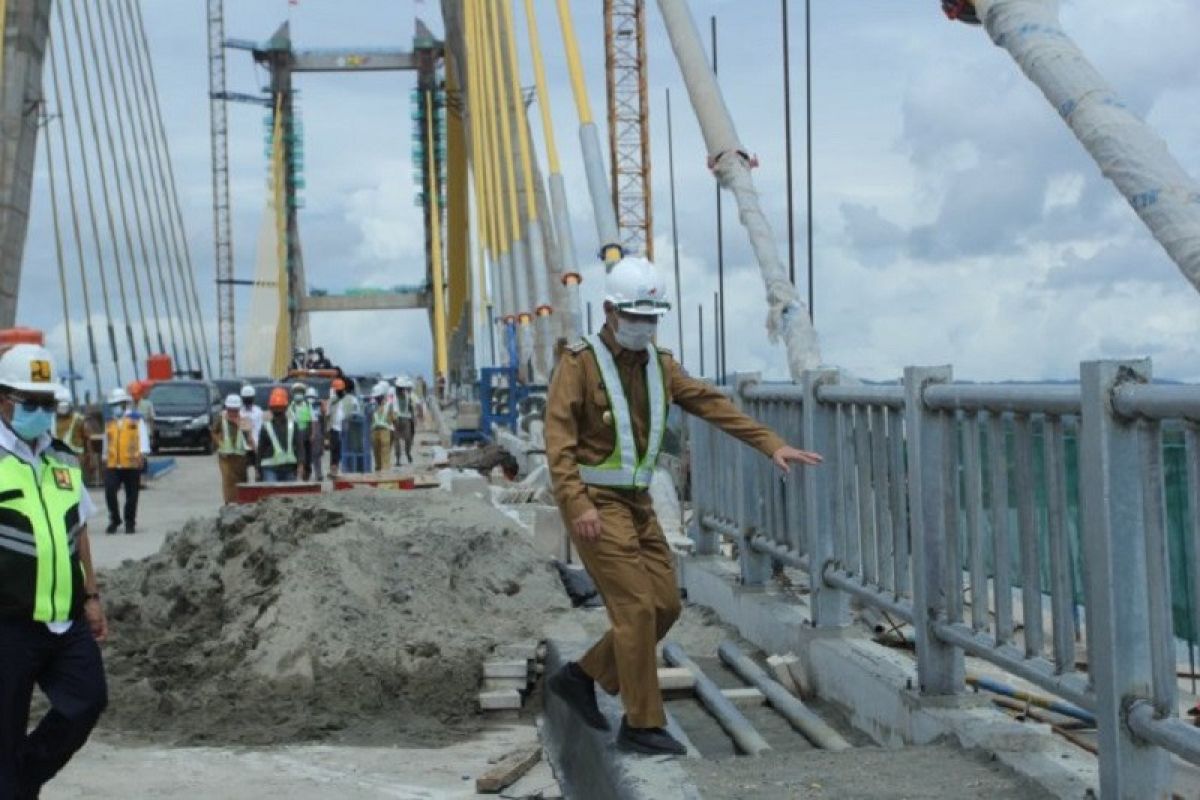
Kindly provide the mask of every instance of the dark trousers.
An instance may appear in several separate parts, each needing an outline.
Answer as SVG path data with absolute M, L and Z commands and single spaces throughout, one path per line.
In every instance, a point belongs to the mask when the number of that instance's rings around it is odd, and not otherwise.
M 330 471 L 331 473 L 340 471 L 341 451 L 342 451 L 341 432 L 333 429 L 330 433 Z
M 122 520 L 118 503 L 118 491 L 123 487 L 125 491 L 124 516 L 124 521 L 127 527 L 134 527 L 136 522 L 138 498 L 140 489 L 140 472 L 136 469 L 107 469 L 105 475 L 105 496 L 110 522 L 118 525 Z
M 85 622 L 77 620 L 68 632 L 61 635 L 52 634 L 44 624 L 26 620 L 0 620 L 0 800 L 24 800 L 37 797 L 42 785 L 53 778 L 86 741 L 107 704 L 107 687 L 99 648 Z M 27 733 L 32 691 L 38 685 L 50 701 L 51 708 L 32 732 Z

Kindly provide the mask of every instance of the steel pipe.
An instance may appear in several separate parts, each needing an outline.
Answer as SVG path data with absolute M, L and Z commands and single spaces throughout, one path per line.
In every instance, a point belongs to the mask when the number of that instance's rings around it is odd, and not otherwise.
M 1079 415 L 1081 407 L 1079 386 L 1064 386 L 1040 384 L 1034 385 L 956 384 L 945 383 L 927 387 L 922 399 L 928 408 L 938 410 L 988 411 L 995 413 L 1007 412 L 1029 414 Z
M 788 720 L 790 724 L 814 745 L 822 749 L 837 752 L 850 749 L 851 745 L 823 719 L 805 706 L 801 701 L 776 681 L 772 679 L 731 641 L 724 641 L 719 646 L 718 652 L 721 660 L 742 678 L 759 689 L 772 707 Z
M 1154 704 L 1146 700 L 1136 700 L 1129 708 L 1127 714 L 1127 725 L 1132 732 L 1145 741 L 1163 748 L 1194 764 L 1200 764 L 1200 730 L 1178 718 L 1161 718 L 1156 715 Z
M 1124 417 L 1141 417 L 1158 420 L 1181 418 L 1200 420 L 1200 386 L 1185 386 L 1126 383 L 1117 387 L 1112 394 L 1112 404 L 1115 411 Z
M 935 637 L 987 661 L 1046 690 L 1058 695 L 1089 711 L 1095 711 L 1096 699 L 1084 679 L 1076 674 L 1055 674 L 1054 666 L 1042 658 L 1028 658 L 1019 650 L 1009 645 L 998 645 L 986 634 L 978 634 L 962 623 L 948 623 L 944 621 L 934 621 L 930 624 Z
M 891 594 L 863 584 L 859 578 L 830 564 L 824 571 L 822 578 L 825 584 L 844 591 L 857 597 L 871 606 L 879 608 L 911 624 L 913 620 L 913 610 L 911 604 L 898 600 Z
M 774 541 L 763 535 L 758 535 L 750 538 L 749 545 L 753 550 L 769 555 L 780 562 L 788 566 L 803 570 L 807 572 L 809 567 L 809 559 L 807 554 L 799 554 L 790 548 Z
M 899 409 L 904 408 L 904 389 L 900 386 L 883 385 L 877 386 L 825 385 L 818 388 L 817 397 L 820 402 L 844 405 L 884 406 Z
M 724 695 L 720 689 L 686 653 L 681 646 L 674 642 L 666 642 L 663 648 L 663 658 L 671 666 L 686 668 L 691 672 L 695 680 L 694 691 L 702 703 L 731 737 L 741 751 L 748 755 L 755 756 L 771 750 L 770 746 L 732 702 Z
M 748 400 L 793 402 L 798 404 L 802 402 L 804 397 L 803 386 L 788 382 L 786 383 L 756 383 L 743 388 L 741 394 L 742 398 Z

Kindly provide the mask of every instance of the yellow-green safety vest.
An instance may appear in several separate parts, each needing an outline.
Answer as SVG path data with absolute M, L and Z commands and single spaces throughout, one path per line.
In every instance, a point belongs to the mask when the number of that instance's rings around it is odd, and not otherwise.
M 83 601 L 83 570 L 78 553 L 78 537 L 87 522 L 78 515 L 83 482 L 79 462 L 65 445 L 54 444 L 41 455 L 40 477 L 33 466 L 7 451 L 0 452 L 0 615 L 30 617 L 37 622 L 64 622 L 76 618 Z
M 392 426 L 389 417 L 389 410 L 386 403 L 382 402 L 378 404 L 373 413 L 373 427 L 376 429 L 386 429 L 390 430 Z
M 656 348 L 651 344 L 647 345 L 646 381 L 650 414 L 650 427 L 646 452 L 639 457 L 629 407 L 615 362 L 610 351 L 597 334 L 584 339 L 596 359 L 609 401 L 615 442 L 613 451 L 600 465 L 578 465 L 581 478 L 586 484 L 615 488 L 644 489 L 649 487 L 666 427 L 667 411 L 667 392 L 662 368 Z
M 247 452 L 244 433 L 237 425 L 231 425 L 228 418 L 222 415 L 221 420 L 222 437 L 218 450 L 219 455 L 243 455 Z

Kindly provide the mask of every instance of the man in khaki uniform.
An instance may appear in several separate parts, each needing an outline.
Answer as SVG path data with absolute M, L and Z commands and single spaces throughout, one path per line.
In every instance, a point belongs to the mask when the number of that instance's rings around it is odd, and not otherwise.
M 672 402 L 753 446 L 787 472 L 791 463 L 818 464 L 821 456 L 790 447 L 772 431 L 746 415 L 710 384 L 688 377 L 668 353 L 651 344 L 659 317 L 669 309 L 665 289 L 649 260 L 629 256 L 616 264 L 606 279 L 606 324 L 599 334 L 567 349 L 553 376 L 546 414 L 546 450 L 556 499 L 586 568 L 604 599 L 613 627 L 576 663 L 569 663 L 549 679 L 550 688 L 570 705 L 593 729 L 609 729 L 595 701 L 594 682 L 610 694 L 620 693 L 626 712 L 616 744 L 623 749 L 648 754 L 684 754 L 684 747 L 664 730 L 666 720 L 657 679 L 656 643 L 663 638 L 682 611 L 672 556 L 654 512 L 648 489 L 666 423 L 667 408 Z
M 213 442 L 218 454 L 218 461 L 222 484 L 223 503 L 228 504 L 236 502 L 238 484 L 248 482 L 248 463 L 247 454 L 254 452 L 256 445 L 253 437 L 251 419 L 241 416 L 242 402 L 238 395 L 230 394 L 224 399 L 224 412 L 213 422 L 212 431 Z

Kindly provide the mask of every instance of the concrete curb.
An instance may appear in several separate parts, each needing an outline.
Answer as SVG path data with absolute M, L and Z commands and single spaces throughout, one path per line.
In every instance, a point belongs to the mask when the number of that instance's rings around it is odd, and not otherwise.
M 608 719 L 613 730 L 607 733 L 592 730 L 581 723 L 566 704 L 549 691 L 545 691 L 543 713 L 544 749 L 566 797 L 578 800 L 700 800 L 699 791 L 692 785 L 675 757 L 647 757 L 623 753 L 615 747 L 614 740 L 623 712 L 619 699 L 598 691 L 597 698 L 601 710 Z M 551 675 L 568 661 L 578 658 L 585 650 L 581 643 L 550 640 L 547 644 L 545 676 Z M 668 715 L 668 731 L 689 747 L 689 757 L 698 757 L 698 752 L 672 718 Z

